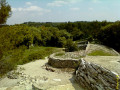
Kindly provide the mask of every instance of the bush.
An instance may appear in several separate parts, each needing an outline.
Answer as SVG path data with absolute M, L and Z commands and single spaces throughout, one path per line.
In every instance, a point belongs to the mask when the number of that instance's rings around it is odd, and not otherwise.
M 1 60 L 0 61 L 0 77 L 7 73 L 8 72 L 14 69 L 15 69 L 15 67 L 16 65 L 9 61 Z
M 67 49 L 64 51 L 70 52 L 79 50 L 78 49 L 77 44 L 76 43 L 71 40 L 73 39 L 68 39 L 66 42 L 65 48 Z
M 28 56 L 28 60 L 31 61 L 44 58 L 44 52 L 40 53 L 41 52 L 35 52 L 37 53 L 33 53 Z

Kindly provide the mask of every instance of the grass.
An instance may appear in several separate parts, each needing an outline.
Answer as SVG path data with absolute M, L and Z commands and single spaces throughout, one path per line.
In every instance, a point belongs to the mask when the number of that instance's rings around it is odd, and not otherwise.
M 102 51 L 104 50 L 94 50 L 96 51 L 93 51 L 87 55 L 90 56 L 112 56 L 114 55 L 108 52 Z
M 54 56 L 62 56 L 66 54 L 63 52 L 59 52 L 61 53 L 58 53 Z
M 36 46 L 37 47 L 32 47 L 29 49 L 24 48 L 24 47 L 12 50 L 5 53 L 4 53 L 3 57 L 0 61 L 0 76 L 2 76 L 8 72 L 14 69 L 16 69 L 17 64 L 18 65 L 21 65 L 26 63 L 40 59 L 42 59 L 51 54 L 54 52 L 56 52 L 61 49 L 59 49 L 55 47 L 46 47 L 40 46 L 42 47 Z
M 27 50 L 24 50 L 26 51 L 22 54 L 24 55 L 23 60 L 23 62 L 24 60 L 23 65 L 25 61 L 26 62 L 33 61 L 38 59 L 42 59 L 47 56 L 51 54 L 56 51 L 56 48 L 54 47 L 33 47 Z M 21 62 L 20 64 L 22 64 Z

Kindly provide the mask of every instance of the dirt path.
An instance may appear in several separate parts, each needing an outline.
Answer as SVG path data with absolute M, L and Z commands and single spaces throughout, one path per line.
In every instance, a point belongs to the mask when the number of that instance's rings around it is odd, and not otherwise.
M 33 90 L 33 88 L 37 88 L 36 87 L 40 89 L 55 90 L 61 90 L 62 87 L 62 90 L 83 90 L 83 89 L 79 87 L 80 86 L 76 84 L 73 79 L 74 77 L 73 78 L 73 73 L 72 71 L 70 72 L 61 71 L 60 69 L 51 68 L 49 67 L 50 70 L 46 70 L 46 66 L 45 65 L 48 61 L 47 57 L 45 60 L 37 60 L 33 62 L 31 62 L 27 64 L 18 66 L 18 67 L 23 69 L 24 70 L 19 70 L 19 79 L 10 79 L 6 77 L 0 81 L 0 90 L 9 90 L 7 89 L 12 90 Z M 54 71 L 50 71 L 52 70 L 53 70 Z

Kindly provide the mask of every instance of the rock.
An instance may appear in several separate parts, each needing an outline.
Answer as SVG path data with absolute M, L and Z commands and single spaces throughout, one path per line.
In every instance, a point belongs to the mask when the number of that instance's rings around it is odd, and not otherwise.
M 55 81 L 59 81 L 60 83 L 61 79 L 52 79 Z
M 98 73 L 91 65 L 92 64 L 87 64 L 87 69 L 91 74 L 92 75 L 95 77 L 99 74 Z
M 95 84 L 96 82 L 92 77 L 88 76 L 88 78 L 90 82 L 90 83 Z
M 13 71 L 7 73 L 7 77 L 10 79 L 18 79 L 19 77 L 17 72 Z
M 114 90 L 116 88 L 116 84 L 117 76 L 116 78 L 117 74 L 113 72 L 111 72 L 111 71 L 104 68 L 96 64 L 90 63 L 86 61 L 83 59 L 81 59 L 81 62 L 77 71 L 76 72 L 76 76 L 75 80 L 77 81 L 79 85 L 83 85 L 82 86 L 87 88 L 87 90 L 112 90 L 112 89 Z
M 101 67 L 95 64 L 91 63 L 91 66 L 96 70 L 97 70 Z
M 107 81 L 111 83 L 116 84 L 116 79 L 115 81 L 109 76 L 103 75 L 103 78 Z
M 100 85 L 95 85 L 97 89 L 98 90 L 104 90 L 104 86 L 103 88 L 102 85 L 98 84 Z
M 89 78 L 85 75 L 83 76 L 88 84 L 90 84 Z
M 41 88 L 34 84 L 32 84 L 32 90 L 45 90 Z

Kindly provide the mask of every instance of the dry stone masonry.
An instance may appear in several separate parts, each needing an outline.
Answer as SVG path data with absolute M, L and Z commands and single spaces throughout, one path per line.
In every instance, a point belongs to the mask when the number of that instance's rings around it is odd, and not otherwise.
M 107 69 L 102 67 L 102 66 L 88 62 L 83 59 L 84 58 L 78 59 L 71 59 L 65 60 L 67 59 L 57 58 L 53 56 L 56 54 L 52 54 L 49 58 L 49 62 L 48 62 L 51 66 L 59 68 L 76 68 L 76 75 L 75 80 L 78 84 L 84 88 L 86 88 L 88 90 L 120 90 L 120 78 L 118 74 Z
M 117 74 L 106 69 L 98 65 L 91 63 L 87 62 L 83 59 L 81 59 L 81 62 L 77 71 L 76 72 L 76 80 L 78 83 L 78 84 L 82 86 L 88 90 L 120 90 L 120 79 L 118 75 L 119 74 Z
M 66 59 L 60 58 L 56 58 L 55 55 L 57 53 L 55 53 L 51 55 L 50 54 L 48 64 L 56 68 L 78 68 L 78 67 L 80 63 L 80 59 L 72 59 L 70 58 Z
M 48 63 L 50 65 L 57 68 L 75 68 L 76 70 L 75 80 L 78 84 L 84 88 L 86 88 L 88 90 L 120 90 L 120 75 L 118 75 L 118 74 L 107 69 L 99 65 L 89 62 L 85 61 L 83 58 L 79 59 L 74 59 L 68 58 L 70 59 L 56 58 L 55 55 L 57 53 L 53 53 L 55 54 L 50 55 Z M 89 44 L 86 48 L 86 52 L 89 47 Z

